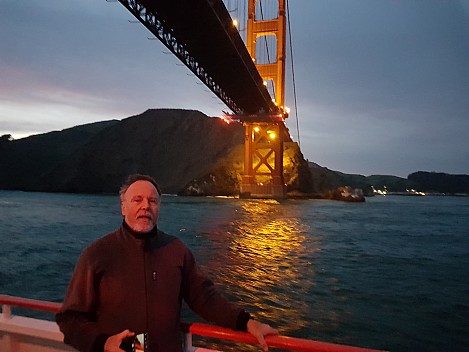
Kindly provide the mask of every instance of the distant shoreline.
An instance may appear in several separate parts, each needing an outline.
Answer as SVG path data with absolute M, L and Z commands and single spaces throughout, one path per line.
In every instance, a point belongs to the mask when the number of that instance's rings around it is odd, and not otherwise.
M 469 194 L 461 193 L 455 193 L 457 194 L 449 193 L 438 193 L 432 192 L 421 194 L 414 193 L 410 192 L 388 192 L 390 193 L 382 194 L 376 194 L 373 196 L 400 196 L 421 197 L 429 197 L 427 196 L 436 197 L 469 197 Z

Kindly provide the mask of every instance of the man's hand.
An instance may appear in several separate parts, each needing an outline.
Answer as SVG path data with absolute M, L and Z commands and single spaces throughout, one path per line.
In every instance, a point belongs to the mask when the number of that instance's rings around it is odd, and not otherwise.
M 263 349 L 264 351 L 268 351 L 268 347 L 266 342 L 264 338 L 264 336 L 269 335 L 278 335 L 278 331 L 277 330 L 272 328 L 270 325 L 264 324 L 252 319 L 250 319 L 247 324 L 247 331 L 257 339 L 260 345 Z
M 127 329 L 118 334 L 110 336 L 106 341 L 104 347 L 104 352 L 122 352 L 122 348 L 121 350 L 120 347 L 124 339 L 135 336 L 135 333 L 134 333 Z

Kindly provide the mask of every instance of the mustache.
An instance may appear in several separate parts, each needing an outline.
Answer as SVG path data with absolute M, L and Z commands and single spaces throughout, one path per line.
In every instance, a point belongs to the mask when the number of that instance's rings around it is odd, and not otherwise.
M 137 215 L 137 219 L 141 218 L 145 218 L 152 219 L 153 217 L 151 213 L 143 213 L 145 214 L 141 214 Z

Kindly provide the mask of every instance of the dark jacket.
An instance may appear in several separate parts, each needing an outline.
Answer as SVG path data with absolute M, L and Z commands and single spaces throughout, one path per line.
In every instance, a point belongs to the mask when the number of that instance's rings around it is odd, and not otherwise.
M 189 307 L 206 320 L 233 329 L 244 329 L 247 321 L 246 313 L 238 306 L 228 302 L 214 287 L 213 283 L 203 275 L 197 267 L 192 253 L 180 240 L 156 229 L 151 233 L 141 237 L 134 233 L 125 224 L 116 231 L 97 240 L 84 250 L 78 261 L 61 310 L 56 316 L 56 320 L 64 336 L 64 342 L 84 352 L 101 351 L 106 338 L 127 329 L 137 333 L 148 332 L 148 338 L 151 351 L 180 352 L 182 347 L 179 325 L 182 298 L 186 301 Z

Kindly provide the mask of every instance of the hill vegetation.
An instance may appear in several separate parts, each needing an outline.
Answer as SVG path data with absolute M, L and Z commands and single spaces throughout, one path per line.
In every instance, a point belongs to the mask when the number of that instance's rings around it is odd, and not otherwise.
M 185 195 L 237 195 L 243 171 L 244 155 L 244 127 L 239 124 L 227 124 L 218 119 L 208 117 L 200 112 L 189 110 L 159 109 L 148 110 L 141 114 L 124 119 L 99 122 L 14 140 L 8 135 L 0 136 L 0 189 L 32 191 L 86 193 L 115 193 L 126 176 L 131 173 L 146 173 L 156 178 L 165 193 Z M 293 194 L 319 198 L 328 198 L 341 187 L 360 188 L 365 195 L 373 195 L 373 188 L 382 190 L 385 185 L 388 191 L 403 192 L 408 189 L 449 193 L 469 193 L 469 176 L 416 172 L 405 179 L 393 176 L 375 176 L 352 175 L 334 171 L 305 160 L 296 143 L 285 143 L 284 154 L 284 173 L 288 191 Z

